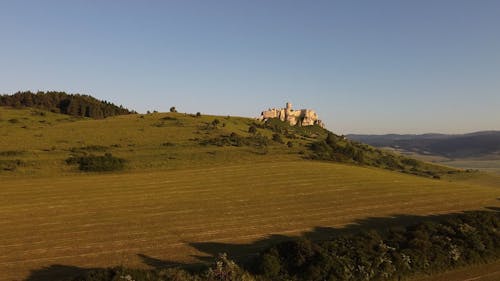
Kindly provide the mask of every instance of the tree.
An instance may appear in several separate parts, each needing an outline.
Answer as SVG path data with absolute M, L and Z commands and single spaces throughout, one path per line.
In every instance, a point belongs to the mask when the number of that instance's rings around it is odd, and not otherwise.
M 332 133 L 328 133 L 326 140 L 326 143 L 333 148 L 335 148 L 338 141 L 338 137 Z
M 216 119 L 214 119 L 211 123 L 211 124 L 215 129 L 219 123 L 220 125 L 220 120 Z
M 256 134 L 257 132 L 257 128 L 253 125 L 251 125 L 248 130 L 248 132 L 252 134 Z
M 177 113 L 176 107 L 174 106 L 173 105 L 170 109 L 170 112 L 173 113 Z
M 197 112 L 196 115 L 196 117 L 201 117 L 201 113 L 199 112 Z
M 12 95 L 0 95 L 0 106 L 25 107 L 34 107 L 54 112 L 77 116 L 81 116 L 99 119 L 117 115 L 130 114 L 134 112 L 127 110 L 122 106 L 118 106 L 106 101 L 96 99 L 88 95 L 72 94 L 68 94 L 64 92 L 57 92 L 53 91 L 47 92 L 41 92 L 33 93 L 29 91 L 25 92 L 18 92 Z
M 283 141 L 281 137 L 281 135 L 277 134 L 273 134 L 272 139 L 274 141 L 279 143 L 283 143 Z

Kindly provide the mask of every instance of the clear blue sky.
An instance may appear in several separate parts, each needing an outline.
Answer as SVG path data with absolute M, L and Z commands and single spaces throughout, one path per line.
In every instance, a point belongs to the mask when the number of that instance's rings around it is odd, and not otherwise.
M 456 133 L 500 128 L 500 1 L 477 0 L 353 1 L 232 0 L 224 1 L 100 1 L 94 0 L 76 1 L 7 1 L 0 1 L 0 93 L 10 93 L 20 90 L 57 90 L 89 94 L 144 112 L 148 110 L 167 111 L 173 104 L 182 112 L 200 112 L 225 115 L 258 116 L 261 110 L 271 106 L 282 106 L 287 100 L 300 108 L 314 108 L 332 131 L 340 133 L 412 133 L 435 132 Z

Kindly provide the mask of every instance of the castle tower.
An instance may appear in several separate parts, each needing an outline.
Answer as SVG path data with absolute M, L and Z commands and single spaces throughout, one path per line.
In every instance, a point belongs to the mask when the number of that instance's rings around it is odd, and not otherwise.
M 292 109 L 292 104 L 289 102 L 287 102 L 286 105 L 286 109 L 287 111 L 291 111 Z

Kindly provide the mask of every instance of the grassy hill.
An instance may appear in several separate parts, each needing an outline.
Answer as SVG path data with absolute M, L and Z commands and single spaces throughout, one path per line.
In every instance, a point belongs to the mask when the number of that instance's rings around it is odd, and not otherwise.
M 380 150 L 363 144 L 350 141 L 316 126 L 304 127 L 291 126 L 278 120 L 263 123 L 247 118 L 224 116 L 207 116 L 179 113 L 157 113 L 142 115 L 137 114 L 120 116 L 101 120 L 73 117 L 35 109 L 16 109 L 0 107 L 0 136 L 0 177 L 6 173 L 21 175 L 57 175 L 78 172 L 78 167 L 83 170 L 81 161 L 105 163 L 114 160 L 128 171 L 150 170 L 213 165 L 240 162 L 256 161 L 313 159 L 376 167 L 435 178 L 459 172 L 454 169 L 430 164 Z M 111 154 L 114 158 L 104 157 Z M 83 157 L 94 157 L 89 160 Z
M 100 120 L 80 118 L 32 109 L 16 109 L 0 107 L 0 225 L 0 280 L 12 280 L 32 276 L 33 280 L 53 280 L 86 268 L 122 265 L 136 267 L 163 266 L 174 263 L 200 263 L 218 252 L 227 252 L 233 257 L 245 259 L 273 243 L 301 235 L 317 238 L 327 237 L 337 232 L 375 223 L 382 218 L 392 217 L 401 222 L 414 220 L 416 215 L 440 214 L 498 206 L 500 180 L 496 177 L 473 173 L 456 173 L 453 169 L 417 162 L 420 168 L 443 175 L 441 180 L 404 173 L 412 165 L 392 168 L 376 162 L 378 150 L 347 141 L 337 136 L 334 145 L 327 142 L 328 132 L 314 127 L 306 128 L 288 127 L 281 123 L 263 125 L 247 118 L 166 113 L 116 116 Z M 123 170 L 100 173 L 80 171 L 79 158 L 102 157 L 96 160 L 99 165 L 108 165 L 105 154 L 124 161 Z M 364 164 L 348 156 L 357 149 L 365 153 Z M 400 164 L 406 159 L 397 155 L 383 154 Z

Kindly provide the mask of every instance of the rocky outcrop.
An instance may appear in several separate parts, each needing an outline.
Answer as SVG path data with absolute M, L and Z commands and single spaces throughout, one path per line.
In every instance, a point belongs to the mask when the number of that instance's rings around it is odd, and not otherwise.
M 265 121 L 269 119 L 276 118 L 287 122 L 294 127 L 294 125 L 305 126 L 318 125 L 323 128 L 324 126 L 323 122 L 319 119 L 317 113 L 313 110 L 308 109 L 294 110 L 291 103 L 287 103 L 285 108 L 278 109 L 274 108 L 262 112 L 259 119 Z

